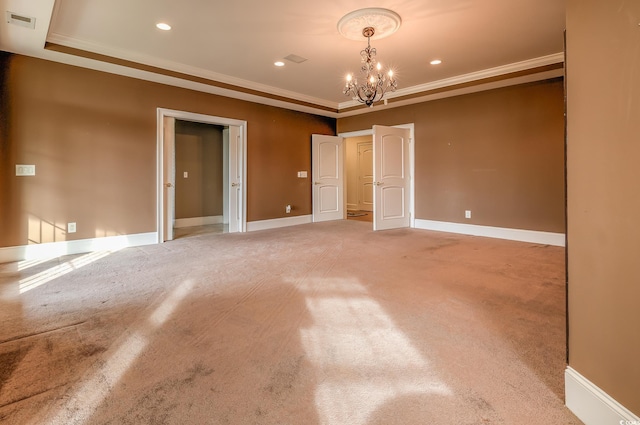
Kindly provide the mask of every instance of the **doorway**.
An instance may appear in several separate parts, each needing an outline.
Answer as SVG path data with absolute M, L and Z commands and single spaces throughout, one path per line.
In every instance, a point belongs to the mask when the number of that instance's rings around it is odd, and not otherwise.
M 348 217 L 345 208 L 348 181 L 346 177 L 344 139 L 350 137 L 373 136 L 373 183 L 373 231 L 407 227 L 415 227 L 414 200 L 414 181 L 412 177 L 414 172 L 414 123 L 392 127 L 375 125 L 369 130 L 343 133 L 338 136 L 312 135 L 312 181 L 313 222 L 342 219 Z M 361 152 L 365 152 L 367 147 L 363 146 Z
M 223 211 L 228 208 L 226 199 L 223 195 L 224 170 L 228 167 L 228 158 L 223 156 L 224 138 L 225 126 L 175 119 L 175 206 L 173 233 L 175 239 L 201 234 L 212 233 L 227 233 L 229 226 L 228 217 L 224 216 Z
M 346 139 L 367 136 L 373 139 L 373 161 L 373 198 L 374 202 L 373 230 L 381 230 L 405 227 L 415 227 L 415 207 L 414 201 L 415 187 L 414 182 L 415 168 L 414 164 L 415 148 L 415 134 L 414 123 L 388 127 L 375 125 L 370 129 L 342 133 L 338 135 Z M 406 130 L 405 135 L 401 136 L 402 130 Z M 408 136 L 407 145 L 403 138 Z M 406 150 L 400 146 L 406 146 Z M 348 178 L 346 184 L 349 184 Z
M 345 161 L 347 212 L 347 219 L 360 221 L 373 222 L 373 139 L 371 135 L 351 137 L 344 138 L 345 148 Z
M 244 183 L 246 179 L 246 122 L 237 120 L 158 108 L 158 174 L 157 178 L 158 202 L 158 242 L 174 240 L 175 235 L 174 230 L 195 226 L 218 226 L 229 232 L 246 232 L 246 192 Z M 201 137 L 206 133 L 211 133 L 211 136 Z M 184 230 L 178 230 L 178 234 L 184 234 Z

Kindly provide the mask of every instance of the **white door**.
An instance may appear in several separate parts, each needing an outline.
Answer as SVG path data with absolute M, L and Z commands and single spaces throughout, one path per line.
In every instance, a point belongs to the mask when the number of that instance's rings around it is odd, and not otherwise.
M 164 188 L 164 206 L 163 204 L 164 212 L 163 228 L 164 230 L 164 241 L 169 241 L 173 240 L 174 219 L 175 191 L 175 117 L 165 116 L 163 118 L 163 172 L 164 180 L 163 184 Z
M 312 175 L 313 187 L 312 191 L 313 213 L 313 222 L 344 219 L 345 215 L 344 206 L 344 174 L 343 163 L 344 159 L 343 144 L 343 138 L 334 136 L 312 135 Z
M 374 186 L 374 230 L 381 230 L 406 227 L 410 227 L 410 130 L 383 126 L 373 126 Z
M 364 211 L 373 211 L 373 146 L 372 142 L 365 142 L 363 143 L 358 143 L 357 147 L 358 155 L 357 159 L 358 177 L 358 209 Z
M 228 204 L 229 232 L 241 232 L 240 228 L 242 207 L 242 185 L 243 183 L 242 178 L 243 174 L 242 165 L 243 154 L 242 149 L 242 144 L 240 140 L 240 128 L 236 126 L 229 126 L 229 145 L 228 152 L 229 156 L 228 167 L 228 197 Z

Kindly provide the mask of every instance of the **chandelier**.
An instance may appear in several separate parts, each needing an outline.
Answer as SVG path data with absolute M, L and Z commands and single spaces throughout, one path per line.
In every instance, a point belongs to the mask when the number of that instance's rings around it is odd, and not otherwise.
M 380 101 L 388 90 L 395 91 L 397 87 L 397 82 L 393 75 L 393 70 L 390 69 L 386 74 L 382 72 L 382 65 L 375 60 L 376 53 L 376 49 L 371 47 L 370 43 L 370 39 L 375 33 L 374 27 L 365 27 L 362 32 L 362 35 L 367 38 L 367 47 L 360 52 L 362 65 L 361 72 L 365 76 L 364 83 L 358 85 L 358 80 L 349 73 L 346 78 L 346 85 L 343 91 L 345 95 L 354 97 L 353 99 L 372 107 L 375 102 Z
M 367 47 L 361 51 L 361 73 L 360 84 L 358 78 L 351 74 L 347 75 L 346 82 L 343 93 L 357 101 L 371 107 L 376 102 L 380 101 L 388 91 L 394 92 L 397 87 L 397 82 L 394 76 L 393 69 L 383 72 L 381 64 L 376 61 L 376 49 L 371 47 L 371 38 L 378 39 L 386 37 L 394 33 L 401 26 L 401 19 L 399 15 L 391 10 L 380 8 L 366 8 L 347 13 L 338 23 L 338 30 L 345 37 L 352 40 L 361 40 L 362 35 L 367 38 Z

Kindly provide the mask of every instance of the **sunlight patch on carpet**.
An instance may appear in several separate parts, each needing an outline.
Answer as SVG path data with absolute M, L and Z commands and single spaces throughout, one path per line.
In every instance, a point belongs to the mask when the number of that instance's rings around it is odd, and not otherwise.
M 173 290 L 149 316 L 146 320 L 137 327 L 127 332 L 105 354 L 106 360 L 87 379 L 83 380 L 81 384 L 60 408 L 56 416 L 51 419 L 47 419 L 45 423 L 52 425 L 60 425 L 72 423 L 83 424 L 90 420 L 92 415 L 102 402 L 110 393 L 125 373 L 140 355 L 152 338 L 153 332 L 165 323 L 180 303 L 191 291 L 194 285 L 193 280 L 187 280 Z
M 44 257 L 46 258 L 27 260 L 19 261 L 17 264 L 17 270 L 19 271 L 23 271 L 28 269 L 55 259 L 57 257 Z
M 438 378 L 427 360 L 413 345 L 408 337 L 394 323 L 378 302 L 369 296 L 365 287 L 356 279 L 319 278 L 308 280 L 299 286 L 307 293 L 306 306 L 314 322 L 313 326 L 301 330 L 301 339 L 309 360 L 315 364 L 323 378 L 316 390 L 315 402 L 322 423 L 330 425 L 365 425 L 374 412 L 398 398 L 414 395 L 452 395 L 451 389 Z
M 112 250 L 110 251 L 100 251 L 89 253 L 73 259 L 62 264 L 55 266 L 29 277 L 24 278 L 19 281 L 19 293 L 22 294 L 52 281 L 58 278 L 83 267 L 109 255 L 116 251 Z

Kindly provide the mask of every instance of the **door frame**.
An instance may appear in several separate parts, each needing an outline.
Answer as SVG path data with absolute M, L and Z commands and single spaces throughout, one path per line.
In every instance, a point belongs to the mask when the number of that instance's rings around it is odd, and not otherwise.
M 409 156 L 410 178 L 410 189 L 409 194 L 410 198 L 409 202 L 410 214 L 410 227 L 415 228 L 415 150 L 415 127 L 414 123 L 409 123 L 407 124 L 388 126 L 391 127 L 409 129 L 410 133 Z M 373 137 L 373 125 L 370 129 L 339 133 L 338 136 L 345 138 L 343 139 L 354 137 L 371 135 Z M 345 174 L 344 184 L 345 188 L 345 197 L 346 195 L 346 172 Z
M 234 126 L 239 127 L 240 133 L 240 140 L 242 156 L 241 162 L 242 166 L 242 183 L 240 187 L 242 200 L 242 210 L 240 215 L 239 232 L 246 232 L 246 207 L 247 193 L 246 189 L 247 173 L 247 156 L 246 152 L 247 138 L 247 122 L 245 121 L 228 118 L 207 115 L 163 108 L 157 108 L 157 140 L 156 155 L 157 171 L 156 175 L 157 197 L 157 243 L 164 243 L 164 221 L 165 217 L 164 204 L 164 184 L 165 180 L 164 169 L 164 138 L 163 123 L 165 117 L 171 117 L 177 119 L 221 126 Z

